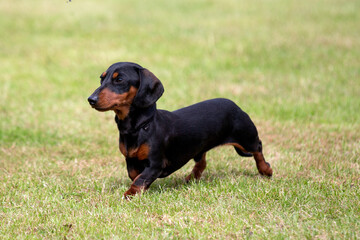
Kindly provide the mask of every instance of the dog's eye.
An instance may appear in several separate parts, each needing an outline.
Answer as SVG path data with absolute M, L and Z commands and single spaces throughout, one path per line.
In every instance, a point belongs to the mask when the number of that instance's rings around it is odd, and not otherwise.
M 113 80 L 115 83 L 120 83 L 123 79 L 120 77 L 116 78 Z
M 104 80 L 104 78 L 101 78 L 100 81 L 101 86 Z

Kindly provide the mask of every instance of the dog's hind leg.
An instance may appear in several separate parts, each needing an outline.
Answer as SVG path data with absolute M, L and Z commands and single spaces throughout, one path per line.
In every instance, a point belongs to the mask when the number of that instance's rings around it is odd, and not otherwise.
M 253 152 L 252 153 L 256 162 L 256 165 L 258 170 L 261 175 L 265 175 L 271 177 L 273 173 L 272 169 L 269 163 L 265 161 L 265 159 L 262 152 L 262 143 L 260 139 L 259 138 L 258 143 L 257 151 Z
M 194 161 L 196 162 L 194 167 L 193 167 L 192 171 L 185 179 L 186 182 L 188 182 L 193 179 L 199 180 L 201 177 L 202 173 L 206 167 L 207 163 L 206 162 L 206 151 L 205 153 L 199 154 L 198 155 L 194 157 Z
M 244 147 L 238 143 L 228 143 L 229 145 L 233 145 L 236 151 L 240 156 L 249 157 L 253 156 L 255 160 L 256 164 L 258 170 L 261 175 L 272 176 L 273 171 L 272 170 L 269 163 L 265 161 L 265 159 L 262 152 L 262 143 L 260 139 L 256 138 L 256 139 L 255 143 L 249 144 L 248 144 Z

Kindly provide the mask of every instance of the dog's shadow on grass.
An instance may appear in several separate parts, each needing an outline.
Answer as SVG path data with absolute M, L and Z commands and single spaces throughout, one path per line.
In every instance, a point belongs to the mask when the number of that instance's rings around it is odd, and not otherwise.
M 218 171 L 214 170 L 210 171 L 204 173 L 200 180 L 191 180 L 190 182 L 186 182 L 184 178 L 188 175 L 181 176 L 180 174 L 175 174 L 171 176 L 164 178 L 158 179 L 150 186 L 149 192 L 159 193 L 163 191 L 166 191 L 170 189 L 181 189 L 185 187 L 190 187 L 193 183 L 197 183 L 204 182 L 211 184 L 211 182 L 226 181 L 226 179 L 243 178 L 257 178 L 261 175 L 254 171 L 233 169 L 229 171 L 222 170 L 224 171 Z M 133 182 L 128 178 L 121 178 L 111 182 L 108 190 L 112 192 L 119 190 L 126 191 L 130 186 Z
M 194 184 L 199 184 L 204 183 L 208 185 L 216 184 L 220 181 L 226 181 L 235 178 L 256 178 L 260 175 L 256 172 L 245 170 L 238 170 L 234 169 L 229 171 L 217 171 L 213 170 L 213 171 L 204 172 L 203 176 L 198 180 L 192 180 L 188 182 L 185 181 L 185 177 L 188 175 L 180 176 L 178 175 L 165 178 L 160 181 L 156 181 L 152 186 L 155 186 L 151 190 L 151 192 L 158 192 L 165 191 L 171 189 L 181 189 L 185 188 L 190 187 Z

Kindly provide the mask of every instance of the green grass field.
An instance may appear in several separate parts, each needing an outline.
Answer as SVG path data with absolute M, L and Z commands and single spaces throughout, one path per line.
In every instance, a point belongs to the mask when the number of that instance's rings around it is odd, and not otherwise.
M 0 239 L 249 239 L 360 239 L 360 0 L 287 1 L 283 0 L 240 1 L 236 0 L 212 1 L 150 1 L 80 0 L 64 1 L 17 0 L 0 2 L 0 205 Z M 120 61 L 133 61 L 151 70 L 164 84 L 165 93 L 158 103 L 159 108 L 173 110 L 208 98 L 223 97 L 232 99 L 250 115 L 257 126 L 264 146 L 264 155 L 272 165 L 274 172 L 272 179 L 259 177 L 253 159 L 239 157 L 231 147 L 216 148 L 208 153 L 208 166 L 201 181 L 184 184 L 184 177 L 192 170 L 192 161 L 168 178 L 156 180 L 147 193 L 128 202 L 120 199 L 131 183 L 127 175 L 125 161 L 118 149 L 118 132 L 111 112 L 100 113 L 90 108 L 86 99 L 99 84 L 99 76 L 111 64 Z

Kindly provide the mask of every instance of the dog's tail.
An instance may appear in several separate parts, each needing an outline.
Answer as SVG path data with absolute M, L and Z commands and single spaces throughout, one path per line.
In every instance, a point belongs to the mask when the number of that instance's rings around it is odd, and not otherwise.
M 245 157 L 251 157 L 254 155 L 252 153 L 244 152 L 238 148 L 236 147 L 234 147 L 236 151 L 240 156 Z

